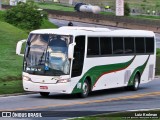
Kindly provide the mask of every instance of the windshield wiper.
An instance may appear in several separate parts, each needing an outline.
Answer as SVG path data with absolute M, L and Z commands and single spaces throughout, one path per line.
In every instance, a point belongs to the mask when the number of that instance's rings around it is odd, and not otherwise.
M 40 57 L 39 63 L 41 65 L 41 64 L 45 51 L 47 52 L 48 49 L 48 44 L 49 44 L 50 38 L 48 38 L 47 48 L 46 49 L 44 49 L 44 51 L 43 51 L 42 56 Z M 46 54 L 45 56 L 45 62 L 46 62 L 46 58 L 48 60 L 48 57 L 47 57 L 48 55 Z M 47 55 L 47 56 L 46 56 Z
M 46 48 L 43 52 L 41 58 L 40 56 L 39 64 L 41 65 L 44 54 L 46 50 Z

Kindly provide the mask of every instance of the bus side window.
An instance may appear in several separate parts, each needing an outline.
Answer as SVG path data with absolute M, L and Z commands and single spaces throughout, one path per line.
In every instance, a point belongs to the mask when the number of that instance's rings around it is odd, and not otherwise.
M 144 37 L 137 37 L 135 38 L 136 48 L 136 53 L 145 53 L 145 46 L 144 41 Z
M 76 44 L 74 48 L 74 58 L 72 68 L 72 75 L 71 76 L 73 77 L 80 76 L 82 72 L 83 68 L 84 58 L 85 44 L 85 36 L 77 36 L 75 39 Z
M 123 37 L 113 37 L 113 54 L 123 54 L 123 50 L 124 52 L 123 47 L 124 49 L 123 44 Z
M 112 54 L 112 49 L 111 38 L 109 37 L 101 37 L 100 40 L 101 51 L 101 55 L 108 55 Z
M 99 38 L 97 37 L 88 37 L 88 43 L 87 52 L 87 56 L 90 55 L 99 55 Z
M 148 37 L 150 38 L 145 38 L 146 42 L 145 40 L 146 46 L 146 53 L 154 53 L 154 38 L 152 37 Z
M 124 37 L 124 42 L 125 48 L 124 53 L 126 54 L 130 54 L 135 52 L 134 49 L 134 45 L 135 47 L 134 42 L 134 38 L 132 37 L 126 37 L 125 39 Z

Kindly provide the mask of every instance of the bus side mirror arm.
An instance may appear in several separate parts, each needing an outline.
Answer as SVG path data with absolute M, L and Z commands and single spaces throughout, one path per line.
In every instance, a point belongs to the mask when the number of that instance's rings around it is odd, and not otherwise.
M 73 44 L 69 44 L 68 51 L 68 58 L 70 59 L 74 59 L 73 55 L 74 53 L 74 45 L 75 47 L 76 43 L 71 43 Z
M 21 54 L 22 44 L 28 40 L 25 39 L 23 40 L 18 41 L 16 48 L 16 54 L 20 56 L 24 56 L 24 54 Z

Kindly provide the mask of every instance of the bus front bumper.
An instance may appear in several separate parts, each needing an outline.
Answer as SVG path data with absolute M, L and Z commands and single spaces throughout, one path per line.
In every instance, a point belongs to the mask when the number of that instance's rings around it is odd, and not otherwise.
M 41 92 L 49 92 L 60 93 L 71 94 L 72 92 L 72 90 L 70 86 L 70 82 L 64 83 L 49 84 L 41 83 L 35 83 L 31 81 L 29 81 L 23 80 L 23 87 L 25 91 Z

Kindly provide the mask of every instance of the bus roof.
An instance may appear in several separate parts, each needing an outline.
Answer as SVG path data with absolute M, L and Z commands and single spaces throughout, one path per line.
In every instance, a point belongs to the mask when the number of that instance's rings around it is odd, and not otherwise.
M 139 37 L 145 36 L 146 37 L 153 37 L 155 36 L 154 32 L 145 30 L 132 30 L 126 29 L 116 30 L 112 30 L 105 28 L 89 27 L 80 27 L 68 26 L 64 26 L 66 27 L 62 27 L 55 29 L 45 29 L 35 30 L 30 33 L 37 34 L 51 34 L 68 35 L 73 35 L 75 36 L 80 35 L 95 36 L 99 35 L 97 36 L 113 36 L 117 37 L 119 36 L 124 37 L 128 37 L 132 36 Z

